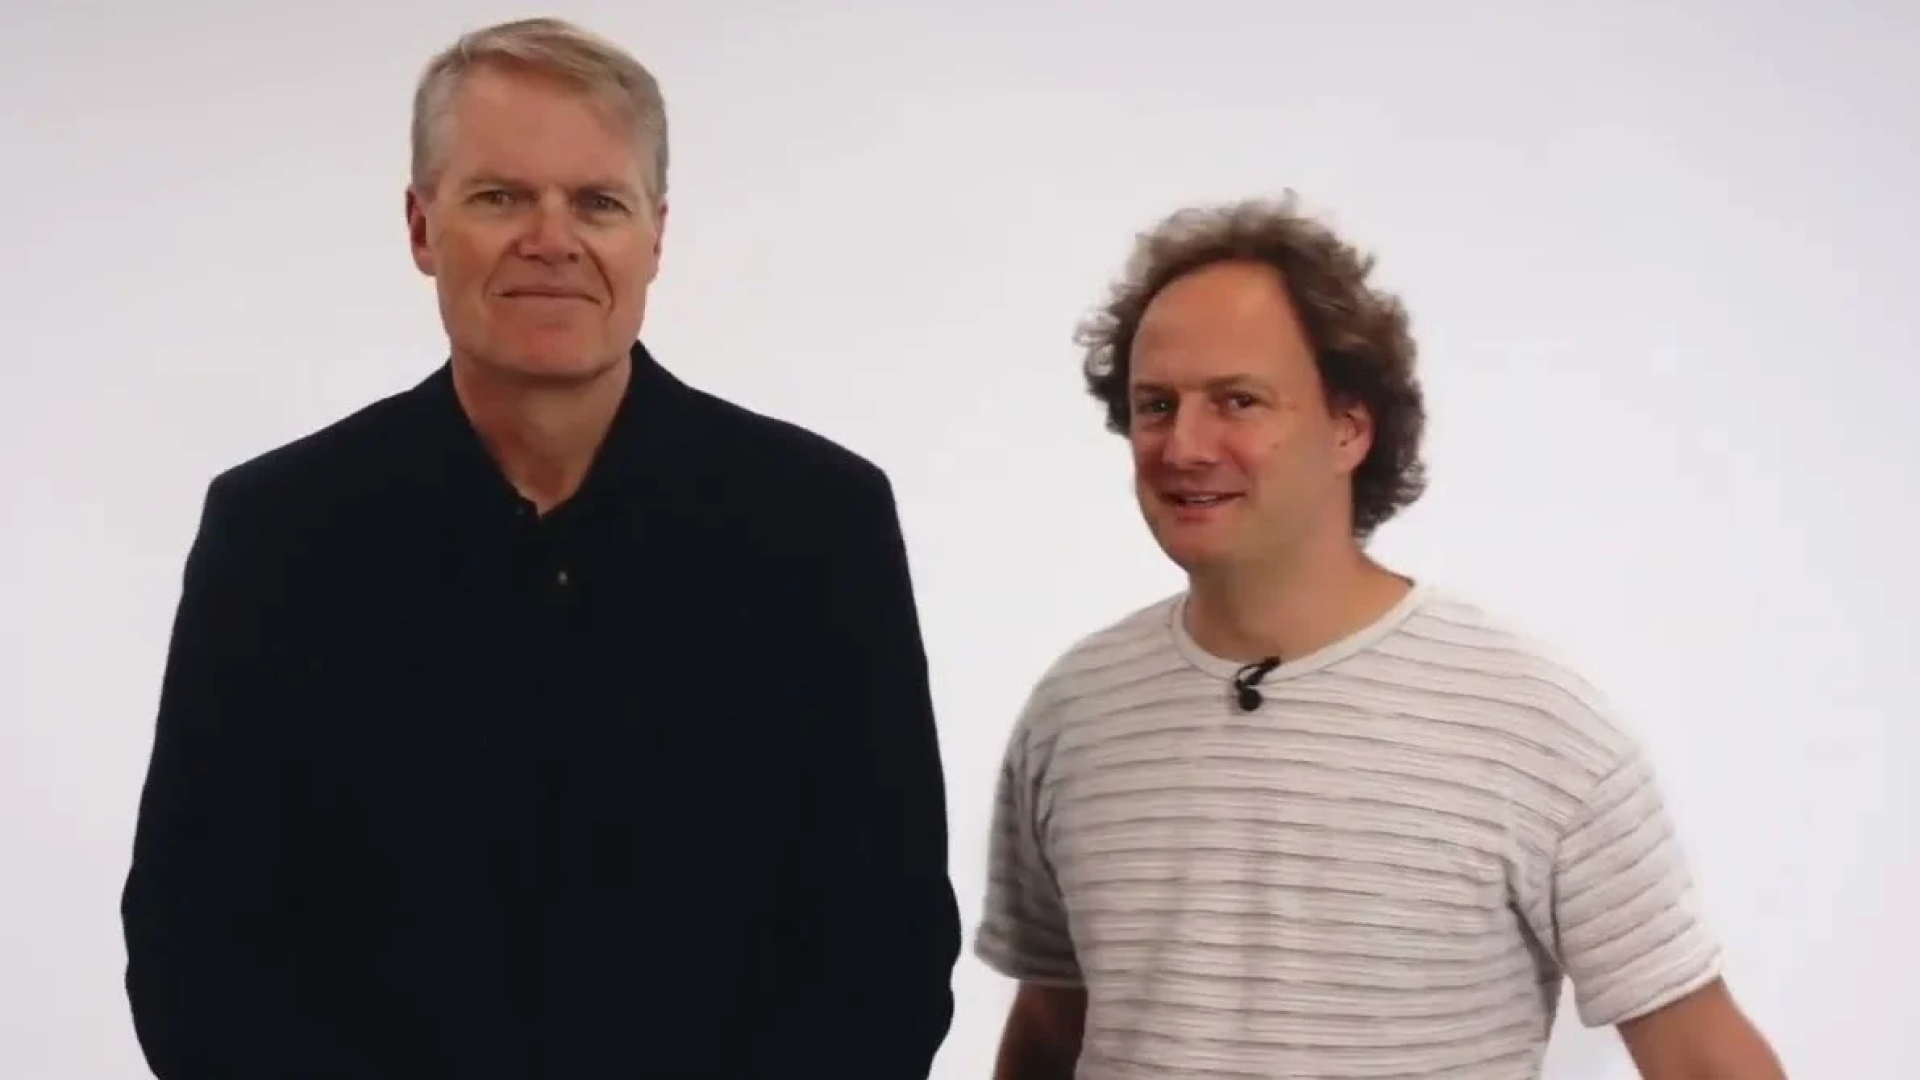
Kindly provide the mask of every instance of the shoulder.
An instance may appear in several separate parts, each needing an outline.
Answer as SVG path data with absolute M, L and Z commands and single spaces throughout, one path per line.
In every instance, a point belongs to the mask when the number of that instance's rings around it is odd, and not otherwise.
M 355 504 L 365 504 L 369 493 L 406 466 L 420 433 L 421 387 L 417 386 L 382 397 L 312 431 L 269 448 L 220 471 L 208 482 L 206 495 L 209 511 L 231 520 L 243 517 L 268 521 L 328 520 Z
M 1575 794 L 1639 755 L 1637 736 L 1608 697 L 1579 668 L 1538 637 L 1472 601 L 1443 590 L 1431 589 L 1382 653 L 1418 680 L 1432 700 L 1432 708 L 1504 747 L 1509 762 L 1522 764 L 1563 794 Z
M 874 460 L 837 439 L 793 419 L 761 411 L 698 387 L 683 384 L 684 405 L 696 425 L 699 440 L 729 465 L 750 466 L 754 473 L 782 486 L 798 483 L 809 489 L 823 488 L 872 495 L 889 486 L 888 476 Z
M 907 532 L 893 479 L 877 462 L 827 434 L 788 418 L 769 414 L 677 379 L 669 397 L 672 434 L 641 468 L 674 470 L 670 489 L 700 504 L 699 520 L 690 533 L 703 546 L 699 557 L 726 561 L 740 586 L 768 603 L 778 596 L 821 619 L 836 620 L 870 608 L 870 602 L 913 588 Z
M 1180 594 L 1158 597 L 1133 608 L 1073 640 L 1048 665 L 1035 685 L 1036 694 L 1058 703 L 1100 694 L 1126 682 L 1134 681 L 1144 672 L 1178 660 L 1171 625 L 1180 601 Z
M 1170 627 L 1181 600 L 1178 593 L 1138 605 L 1070 642 L 1049 661 L 1033 684 L 1016 725 L 1015 738 L 1029 746 L 1050 745 L 1073 717 L 1098 714 L 1125 705 L 1129 695 L 1151 694 L 1156 683 L 1186 670 Z

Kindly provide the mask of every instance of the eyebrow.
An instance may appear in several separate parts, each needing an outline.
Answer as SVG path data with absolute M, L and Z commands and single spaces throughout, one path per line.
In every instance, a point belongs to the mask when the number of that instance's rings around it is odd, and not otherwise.
M 1237 374 L 1217 377 L 1205 381 L 1201 386 L 1206 390 L 1213 392 L 1236 389 L 1264 388 L 1265 384 L 1253 375 Z M 1138 394 L 1170 391 L 1171 387 L 1162 382 L 1145 381 L 1135 384 L 1133 392 Z
M 633 198 L 639 198 L 639 191 L 626 181 L 609 178 L 601 178 L 569 186 L 569 190 L 575 193 L 586 192 L 599 192 L 616 193 Z M 491 172 L 475 174 L 462 185 L 463 190 L 471 191 L 479 188 L 495 186 L 517 189 L 525 189 L 535 185 Z

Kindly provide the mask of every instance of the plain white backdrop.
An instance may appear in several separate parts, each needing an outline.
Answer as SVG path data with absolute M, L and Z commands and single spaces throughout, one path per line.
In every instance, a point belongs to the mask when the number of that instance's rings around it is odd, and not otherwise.
M 1381 556 L 1488 606 L 1572 658 L 1621 705 L 1659 758 L 1742 997 L 1800 1079 L 1903 1076 L 1910 1068 L 1920 807 L 1920 681 L 1914 658 L 1920 227 L 1920 6 L 1899 0 L 1820 4 L 1135 2 L 569 3 L 542 10 L 462 0 L 297 5 L 102 2 L 8 7 L 0 19 L 4 354 L 0 441 L 8 476 L 0 570 L 0 1076 L 22 1080 L 131 1080 L 144 1076 L 124 1006 L 117 904 L 181 564 L 205 482 L 217 471 L 418 380 L 443 357 L 431 288 L 408 264 L 402 214 L 408 96 L 421 63 L 463 29 L 522 14 L 566 14 L 625 43 L 662 76 L 673 124 L 672 212 L 646 341 L 683 378 L 833 435 L 885 465 L 900 493 L 920 590 L 950 781 L 954 874 L 969 928 L 978 911 L 991 776 L 1019 700 L 1072 638 L 1179 584 L 1135 517 L 1124 449 L 1080 388 L 1070 330 L 1118 269 L 1134 232 L 1180 204 L 1294 189 L 1381 257 L 1380 276 L 1412 306 L 1430 395 L 1432 492 L 1375 543 Z M 959 1012 L 935 1073 L 942 1080 L 986 1078 L 1010 988 L 968 956 L 955 976 Z M 1548 1075 L 1566 1080 L 1631 1077 L 1613 1036 L 1564 1025 Z

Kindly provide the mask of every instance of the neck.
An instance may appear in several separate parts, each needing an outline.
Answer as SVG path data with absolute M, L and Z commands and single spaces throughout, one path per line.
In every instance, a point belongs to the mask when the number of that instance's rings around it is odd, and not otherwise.
M 1198 645 L 1217 656 L 1246 661 L 1278 656 L 1284 660 L 1299 659 L 1369 626 L 1407 595 L 1413 583 L 1372 560 L 1348 537 L 1316 558 L 1291 560 L 1285 565 L 1228 568 L 1191 576 L 1186 630 Z
M 479 436 L 511 485 L 543 514 L 577 493 L 624 397 L 631 374 L 631 362 L 624 360 L 583 381 L 540 381 L 507 376 L 487 366 L 455 359 L 453 370 L 455 393 Z

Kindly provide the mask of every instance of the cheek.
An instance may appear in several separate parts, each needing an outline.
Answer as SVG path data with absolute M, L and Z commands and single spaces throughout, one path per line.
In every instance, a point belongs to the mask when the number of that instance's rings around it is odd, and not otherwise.
M 595 262 L 606 281 L 607 288 L 620 303 L 632 303 L 651 280 L 653 260 L 650 249 L 637 242 L 603 245 L 595 250 Z
M 1258 477 L 1284 468 L 1288 456 L 1284 442 L 1270 433 L 1246 431 L 1235 433 L 1222 442 L 1222 456 L 1233 469 L 1248 477 Z
M 1157 469 L 1162 458 L 1161 440 L 1149 434 L 1136 433 L 1129 436 L 1129 441 L 1133 465 L 1136 475 L 1144 477 Z
M 492 268 L 498 264 L 501 245 L 488 242 L 486 238 L 466 233 L 455 233 L 444 236 L 440 248 L 440 258 L 443 271 L 447 276 L 472 285 L 482 285 L 491 276 Z

